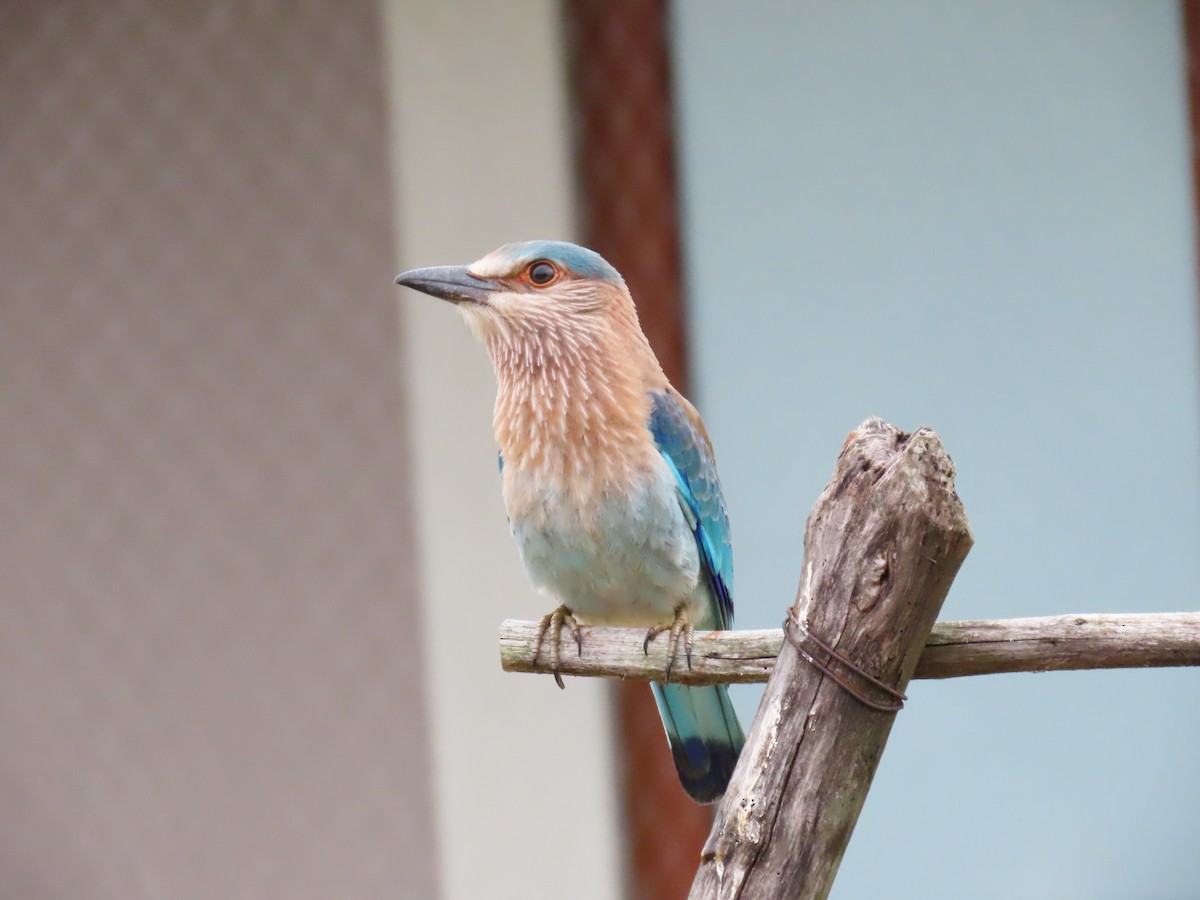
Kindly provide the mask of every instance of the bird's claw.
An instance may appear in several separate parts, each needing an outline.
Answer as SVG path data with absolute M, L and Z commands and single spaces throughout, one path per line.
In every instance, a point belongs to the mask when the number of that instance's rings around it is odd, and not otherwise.
M 544 641 L 548 632 L 550 632 L 549 667 L 559 688 L 565 690 L 565 685 L 560 673 L 561 645 L 561 633 L 564 627 L 569 631 L 577 646 L 578 655 L 582 656 L 582 630 L 570 609 L 561 605 L 553 611 L 543 616 L 538 625 L 538 633 L 533 652 L 533 661 L 535 668 Z
M 648 656 L 648 651 L 649 643 L 660 633 L 668 628 L 670 626 L 652 626 L 647 632 L 643 645 L 644 655 Z
M 664 683 L 668 683 L 682 638 L 688 669 L 692 669 L 692 652 L 694 628 L 690 621 L 685 606 L 682 605 L 676 609 L 672 623 L 652 626 L 647 632 L 643 645 L 644 654 L 648 655 L 649 643 L 662 633 L 669 630 L 668 658 L 664 674 Z

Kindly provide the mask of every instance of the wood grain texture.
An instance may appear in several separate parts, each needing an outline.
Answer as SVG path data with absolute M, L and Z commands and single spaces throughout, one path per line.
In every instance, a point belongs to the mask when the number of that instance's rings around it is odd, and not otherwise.
M 851 433 L 840 453 L 834 475 L 810 513 L 806 526 L 804 563 L 793 615 L 805 628 L 883 682 L 902 691 L 912 675 L 948 589 L 973 541 L 954 484 L 954 468 L 937 435 L 924 427 L 909 435 L 873 418 Z M 691 898 L 814 898 L 827 896 L 861 809 L 895 717 L 867 707 L 799 653 L 795 643 L 785 641 L 729 787 L 721 803 L 690 894 Z M 884 701 L 884 694 L 860 681 L 863 693 Z
M 1015 619 L 939 622 L 934 625 L 913 677 L 932 679 L 999 673 L 1184 666 L 1200 666 L 1200 612 L 1139 614 L 1075 614 Z M 697 684 L 767 682 L 783 642 L 782 629 L 721 632 L 696 632 L 691 669 L 678 663 L 671 677 L 676 683 Z M 573 644 L 566 647 L 561 670 L 564 675 L 611 677 L 638 680 L 660 680 L 666 664 L 666 642 L 661 638 L 643 653 L 643 629 L 585 626 L 583 653 L 576 657 Z M 507 619 L 500 627 L 501 668 L 513 672 L 546 672 L 544 666 L 535 666 L 531 656 L 538 623 Z
M 1145 614 L 1075 614 L 1017 619 L 945 622 L 934 625 L 914 678 L 940 678 L 997 673 L 1183 666 L 1200 666 L 1200 612 Z

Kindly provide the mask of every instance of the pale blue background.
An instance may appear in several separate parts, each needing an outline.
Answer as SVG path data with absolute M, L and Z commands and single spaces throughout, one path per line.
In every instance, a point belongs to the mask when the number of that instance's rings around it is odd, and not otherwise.
M 1200 441 L 1193 229 L 1181 28 L 1176 2 L 790 2 L 738 4 L 686 0 L 673 8 L 695 393 L 713 435 L 733 518 L 739 627 L 776 627 L 797 586 L 804 515 L 829 476 L 845 432 L 869 415 L 938 429 L 955 460 L 976 543 L 944 608 L 944 618 L 982 618 L 1074 612 L 1196 609 L 1200 564 Z M 834 890 L 834 897 L 1013 898 L 1200 898 L 1200 671 L 1171 670 L 1004 676 L 913 684 Z M 758 693 L 742 692 L 738 707 L 749 720 Z

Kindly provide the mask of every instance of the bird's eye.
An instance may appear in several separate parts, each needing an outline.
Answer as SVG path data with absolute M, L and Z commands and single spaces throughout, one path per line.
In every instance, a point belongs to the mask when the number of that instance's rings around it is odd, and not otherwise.
M 532 263 L 527 270 L 529 280 L 533 285 L 541 287 L 547 286 L 557 278 L 558 272 L 552 264 L 544 260 Z

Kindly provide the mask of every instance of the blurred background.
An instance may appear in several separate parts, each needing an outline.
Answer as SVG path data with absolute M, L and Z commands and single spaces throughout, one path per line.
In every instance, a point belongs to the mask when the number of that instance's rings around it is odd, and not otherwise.
M 942 618 L 1195 609 L 1200 569 L 1200 492 L 1194 147 L 1200 11 L 1192 0 L 921 0 L 917 3 L 399 0 L 11 1 L 0 4 L 0 835 L 0 898 L 673 897 L 685 894 L 710 815 L 681 794 L 646 687 L 501 675 L 495 654 L 498 621 L 542 615 L 508 535 L 496 480 L 488 361 L 450 309 L 391 285 L 402 267 L 471 261 L 507 240 L 573 238 L 594 245 L 626 274 L 663 365 L 702 409 L 715 443 L 735 533 L 739 627 L 777 627 L 798 581 L 803 523 L 849 430 L 869 415 L 937 429 L 952 455 L 977 542 L 948 598 Z M 1200 898 L 1200 675 L 1192 670 L 998 676 L 912 684 L 832 895 L 838 897 Z M 761 690 L 742 688 L 735 699 L 747 726 Z

